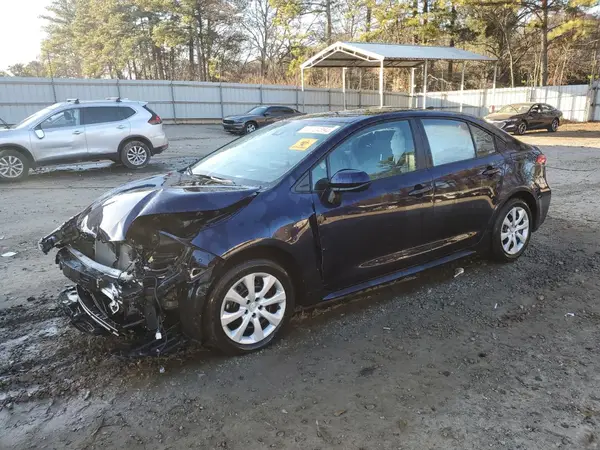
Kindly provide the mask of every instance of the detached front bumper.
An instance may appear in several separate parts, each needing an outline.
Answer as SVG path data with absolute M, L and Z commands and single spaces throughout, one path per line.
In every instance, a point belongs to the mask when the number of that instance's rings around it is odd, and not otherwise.
M 69 246 L 60 248 L 56 256 L 56 261 L 64 275 L 77 285 L 60 293 L 60 304 L 74 326 L 82 331 L 94 334 L 111 334 L 117 336 L 129 336 L 133 334 L 153 334 L 151 340 L 160 341 L 166 331 L 181 324 L 185 334 L 198 340 L 201 335 L 200 317 L 198 313 L 202 311 L 207 291 L 213 280 L 214 265 L 220 261 L 211 254 L 199 249 L 188 247 L 181 256 L 173 259 L 167 266 L 163 265 L 158 269 L 146 266 L 142 269 L 120 270 L 99 263 L 74 248 Z
M 143 286 L 139 281 L 135 280 L 132 274 L 99 264 L 73 248 L 65 247 L 57 252 L 56 261 L 65 276 L 70 280 L 77 284 L 77 288 L 70 288 L 62 292 L 59 300 L 63 309 L 71 319 L 74 326 L 81 330 L 95 334 L 109 333 L 118 336 L 127 334 L 134 326 L 143 324 L 144 319 L 129 303 L 143 294 Z

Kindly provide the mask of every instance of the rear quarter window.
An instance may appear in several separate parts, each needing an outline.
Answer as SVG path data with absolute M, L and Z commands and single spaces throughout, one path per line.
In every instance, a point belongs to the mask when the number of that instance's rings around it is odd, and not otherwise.
M 136 112 L 135 110 L 129 107 L 120 107 L 120 116 L 122 120 L 127 119 L 135 114 Z
M 469 124 L 475 145 L 476 153 L 478 157 L 486 156 L 495 153 L 496 149 L 493 135 L 476 126 Z

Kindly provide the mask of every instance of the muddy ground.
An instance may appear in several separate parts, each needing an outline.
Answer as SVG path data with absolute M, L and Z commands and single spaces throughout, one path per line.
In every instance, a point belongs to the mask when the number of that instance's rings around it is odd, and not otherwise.
M 22 184 L 0 186 L 0 254 L 15 250 L 16 256 L 0 259 L 0 448 L 153 448 L 444 449 L 584 449 L 600 447 L 600 186 L 600 126 L 565 126 L 559 134 L 531 133 L 522 139 L 540 146 L 548 156 L 549 180 L 554 190 L 550 215 L 524 256 L 515 264 L 499 265 L 478 257 L 429 271 L 413 279 L 351 299 L 337 306 L 305 313 L 295 318 L 287 334 L 273 348 L 245 357 L 225 358 L 195 347 L 170 357 L 131 361 L 112 356 L 117 344 L 109 339 L 88 337 L 66 326 L 54 302 L 66 281 L 53 263 L 53 255 L 45 256 L 35 248 L 38 239 L 108 189 L 131 179 L 180 167 L 231 138 L 215 126 L 170 126 L 171 148 L 140 174 L 106 164 L 81 165 L 41 171 Z M 457 267 L 464 267 L 464 275 L 452 277 Z

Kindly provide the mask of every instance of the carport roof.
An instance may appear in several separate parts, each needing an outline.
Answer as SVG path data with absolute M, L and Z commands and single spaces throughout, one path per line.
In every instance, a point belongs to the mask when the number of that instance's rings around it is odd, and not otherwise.
M 321 51 L 300 65 L 302 69 L 317 67 L 380 67 L 382 61 L 384 67 L 415 67 L 427 60 L 479 61 L 496 61 L 493 58 L 453 47 L 427 46 L 357 42 L 336 42 Z

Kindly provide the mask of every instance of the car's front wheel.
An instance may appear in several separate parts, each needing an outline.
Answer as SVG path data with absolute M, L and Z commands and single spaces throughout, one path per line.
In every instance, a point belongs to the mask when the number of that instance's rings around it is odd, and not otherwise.
M 501 210 L 497 218 L 492 231 L 492 251 L 495 258 L 500 261 L 505 262 L 511 262 L 520 257 L 528 246 L 531 235 L 531 228 L 533 223 L 532 214 L 526 202 L 519 198 L 515 198 L 508 201 Z
M 121 161 L 128 169 L 139 169 L 144 167 L 149 163 L 151 155 L 150 149 L 146 143 L 136 140 L 126 142 L 121 151 Z
M 524 135 L 527 130 L 527 125 L 525 121 L 520 121 L 517 125 L 516 129 L 515 130 L 515 134 L 520 135 Z
M 254 132 L 257 128 L 257 124 L 254 122 L 248 122 L 244 127 L 244 133 L 247 134 Z
M 555 132 L 558 130 L 559 124 L 559 120 L 558 118 L 554 118 L 551 124 L 548 128 L 548 131 L 551 132 Z
M 205 313 L 204 323 L 207 336 L 207 344 L 229 354 L 242 354 L 262 349 L 275 340 L 293 313 L 295 300 L 293 286 L 290 277 L 283 267 L 273 261 L 262 259 L 256 259 L 237 265 L 229 269 L 216 284 L 209 297 Z
M 0 150 L 0 181 L 20 181 L 27 177 L 29 172 L 29 161 L 21 152 L 9 149 L 7 150 Z

